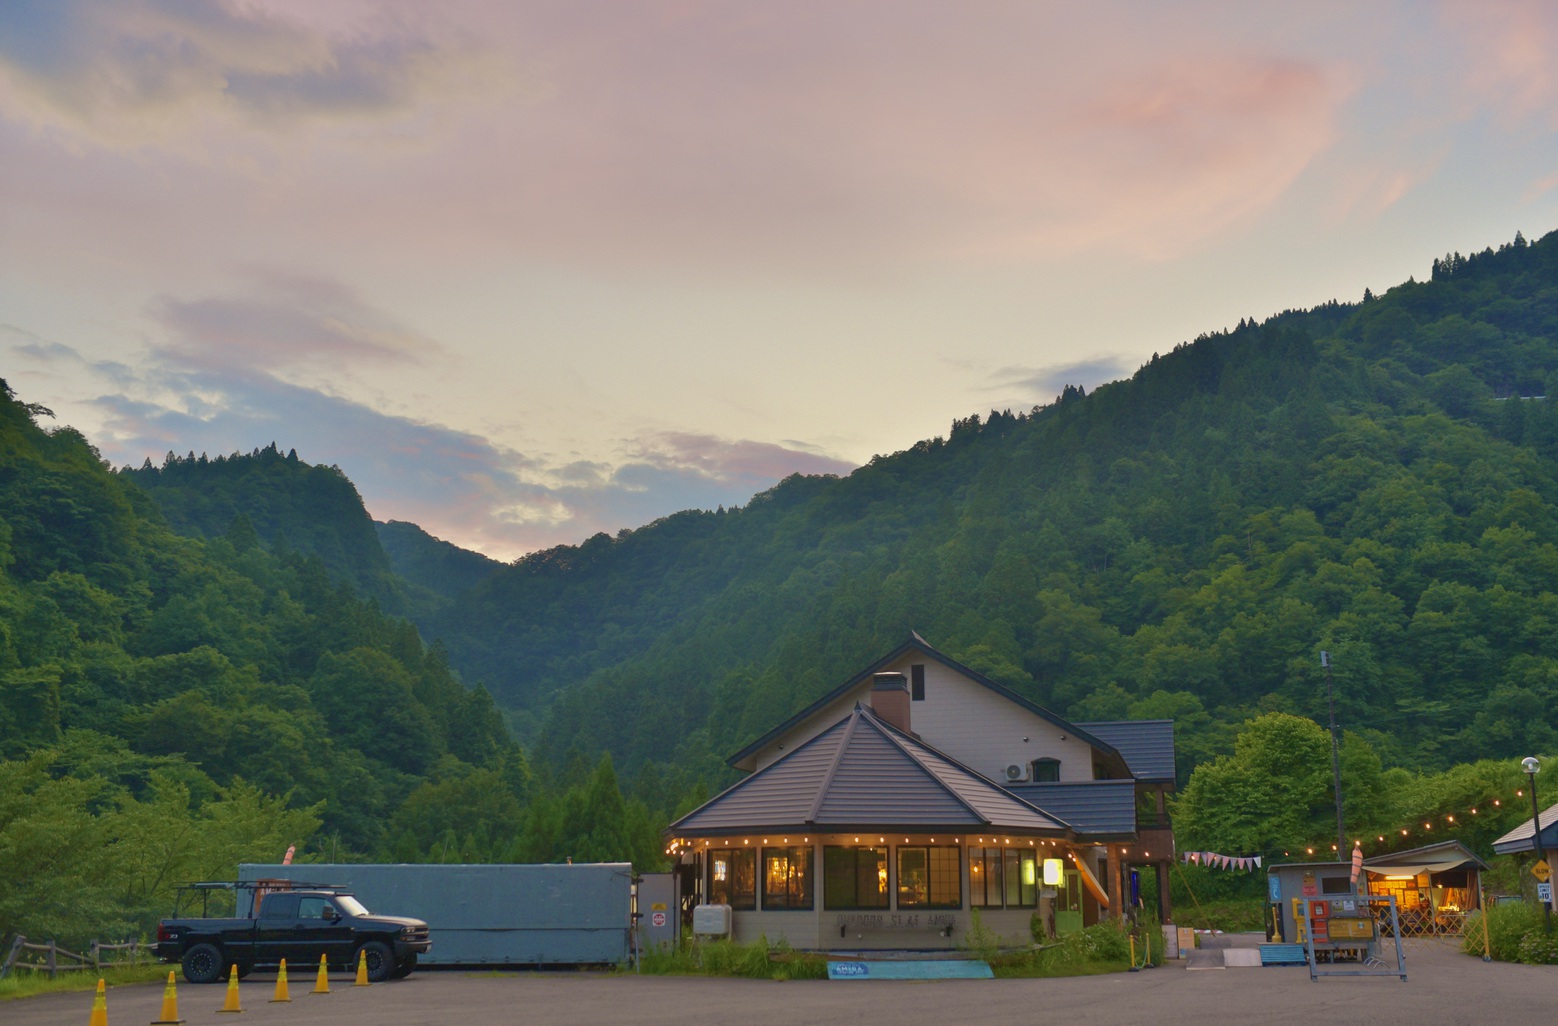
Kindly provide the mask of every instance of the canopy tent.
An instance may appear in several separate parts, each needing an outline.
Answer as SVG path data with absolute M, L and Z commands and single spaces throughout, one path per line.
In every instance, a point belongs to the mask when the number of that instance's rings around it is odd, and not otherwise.
M 1372 857 L 1364 860 L 1364 869 L 1371 875 L 1402 878 L 1466 869 L 1484 870 L 1488 868 L 1486 863 L 1460 842 L 1451 840 L 1409 850 Z

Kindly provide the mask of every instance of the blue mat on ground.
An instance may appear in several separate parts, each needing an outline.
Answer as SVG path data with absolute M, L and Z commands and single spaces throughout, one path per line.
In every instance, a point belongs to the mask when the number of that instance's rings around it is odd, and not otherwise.
M 1307 958 L 1304 945 L 1298 944 L 1262 944 L 1260 948 L 1262 965 L 1307 965 Z
M 965 959 L 944 960 L 829 961 L 828 974 L 830 980 L 861 980 L 866 979 L 889 980 L 980 979 L 994 978 L 991 968 L 986 961 Z

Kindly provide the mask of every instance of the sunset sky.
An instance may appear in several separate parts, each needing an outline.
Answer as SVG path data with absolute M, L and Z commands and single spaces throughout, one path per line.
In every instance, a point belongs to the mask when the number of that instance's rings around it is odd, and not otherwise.
M 347 472 L 377 519 L 414 520 L 435 535 L 499 558 L 644 523 L 683 508 L 738 504 L 790 473 L 838 473 L 941 433 L 959 416 L 1049 403 L 1067 382 L 1092 388 L 1205 331 L 1427 277 L 1432 258 L 1558 229 L 1558 5 L 1547 2 L 1070 2 L 441 0 L 437 3 L 334 0 L 3 0 L 0 24 L 0 378 L 88 436 L 113 465 L 277 445 Z

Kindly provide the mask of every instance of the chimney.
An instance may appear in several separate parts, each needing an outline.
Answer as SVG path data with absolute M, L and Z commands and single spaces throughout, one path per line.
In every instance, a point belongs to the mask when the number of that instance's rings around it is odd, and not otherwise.
M 903 674 L 894 671 L 874 674 L 871 695 L 872 710 L 881 719 L 904 733 L 910 733 L 910 697 L 907 680 Z

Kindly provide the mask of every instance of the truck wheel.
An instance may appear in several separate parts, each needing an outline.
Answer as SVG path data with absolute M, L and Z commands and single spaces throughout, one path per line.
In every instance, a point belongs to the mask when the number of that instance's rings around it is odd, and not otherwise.
M 200 943 L 190 947 L 182 957 L 182 973 L 188 982 L 198 984 L 214 983 L 220 979 L 227 968 L 220 951 L 216 946 L 209 943 Z
M 360 951 L 366 962 L 366 972 L 370 982 L 382 982 L 390 979 L 395 966 L 392 952 L 388 945 L 377 941 L 370 941 L 361 946 Z

